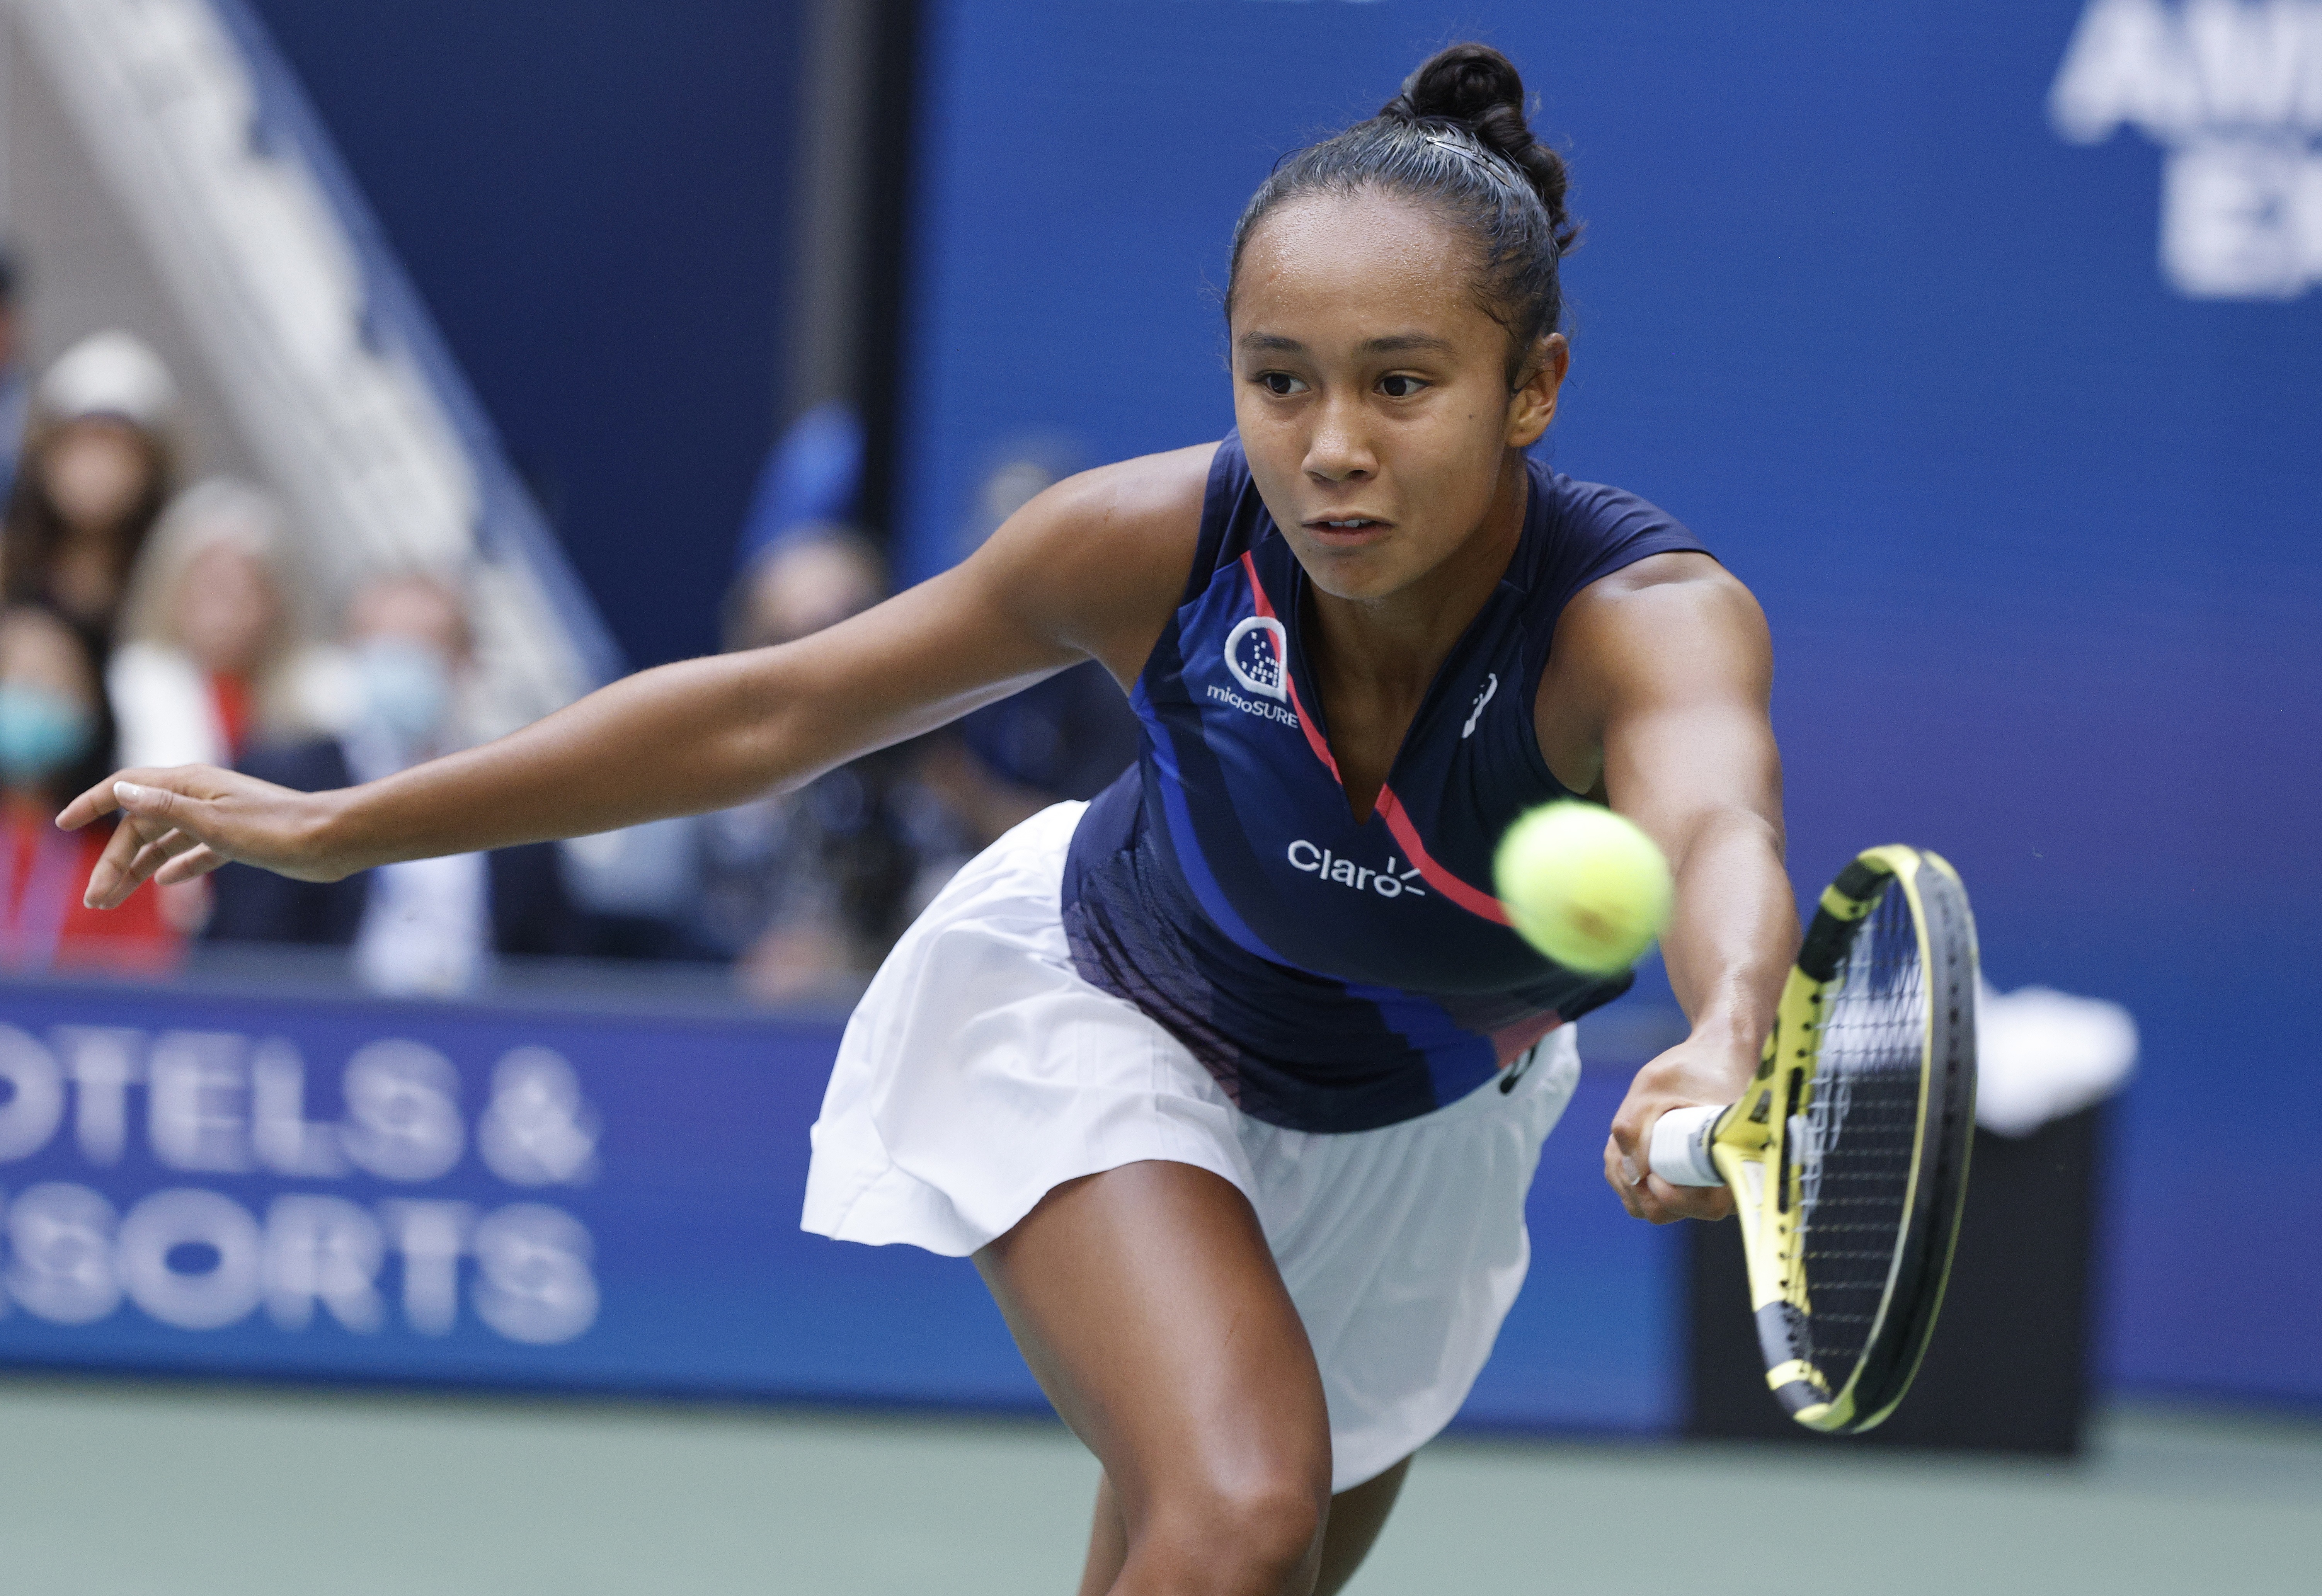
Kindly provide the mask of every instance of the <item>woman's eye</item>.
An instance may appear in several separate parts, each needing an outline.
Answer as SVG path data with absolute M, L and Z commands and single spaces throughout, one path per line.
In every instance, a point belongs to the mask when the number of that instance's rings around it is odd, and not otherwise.
M 1412 397 L 1427 386 L 1422 379 L 1405 375 L 1391 375 L 1382 379 L 1380 387 L 1385 397 L 1397 399 Z
M 1277 397 L 1290 397 L 1303 390 L 1304 386 L 1299 379 L 1286 373 L 1277 372 L 1265 372 L 1257 379 L 1272 394 Z

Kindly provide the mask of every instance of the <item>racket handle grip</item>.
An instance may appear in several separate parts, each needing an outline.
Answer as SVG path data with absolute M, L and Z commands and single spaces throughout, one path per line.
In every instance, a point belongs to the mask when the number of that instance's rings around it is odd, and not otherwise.
M 1717 1106 L 1692 1106 L 1667 1111 L 1656 1121 L 1650 1143 L 1649 1158 L 1650 1172 L 1674 1186 L 1714 1187 L 1724 1183 L 1710 1155 L 1710 1139 L 1717 1121 L 1726 1109 Z

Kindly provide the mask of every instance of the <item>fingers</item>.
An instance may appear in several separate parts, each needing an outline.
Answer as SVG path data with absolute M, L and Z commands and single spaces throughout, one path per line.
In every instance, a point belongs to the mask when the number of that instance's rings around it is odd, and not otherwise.
M 102 816 L 122 809 L 155 816 L 168 814 L 169 806 L 181 798 L 176 788 L 215 773 L 208 767 L 192 766 L 161 770 L 133 769 L 119 771 L 71 800 L 57 816 L 56 824 L 63 830 L 78 830 Z
M 118 801 L 114 792 L 114 778 L 109 777 L 72 799 L 58 815 L 55 823 L 61 830 L 77 830 L 116 808 Z
M 111 783 L 113 795 L 118 806 L 129 814 L 151 821 L 174 822 L 186 807 L 187 799 L 169 788 L 117 779 Z
M 133 771 L 122 773 L 78 798 L 59 819 L 61 824 L 77 810 L 87 808 L 81 825 L 111 808 L 123 816 L 93 870 L 83 898 L 87 907 L 107 909 L 120 907 L 142 883 L 174 860 L 204 846 L 201 839 L 181 825 L 203 807 L 199 800 L 159 783 L 157 779 L 175 776 L 178 772 Z M 191 873 L 206 873 L 215 863 Z M 203 768 L 194 767 L 187 774 L 198 774 Z
M 1647 1218 L 1636 1181 L 1632 1176 L 1632 1166 L 1620 1146 L 1616 1136 L 1608 1135 L 1604 1154 L 1605 1178 L 1631 1218 Z
M 1608 1136 L 1604 1154 L 1605 1177 L 1631 1217 L 1659 1225 L 1687 1218 L 1714 1221 L 1729 1218 L 1734 1210 L 1731 1192 L 1723 1187 L 1704 1188 L 1678 1186 L 1647 1172 L 1641 1172 L 1623 1150 L 1617 1136 Z
M 131 872 L 133 861 L 149 838 L 140 831 L 133 816 L 127 816 L 115 828 L 94 866 L 84 896 L 85 906 L 96 908 L 114 908 L 133 890 L 138 880 Z
M 131 862 L 129 872 L 135 880 L 142 881 L 152 876 L 172 861 L 190 852 L 206 845 L 183 831 L 173 829 L 140 847 Z
M 1729 1038 L 1689 1039 L 1657 1056 L 1640 1070 L 1613 1121 L 1605 1152 L 1605 1175 L 1631 1215 L 1659 1225 L 1680 1218 L 1721 1219 L 1733 1212 L 1733 1199 L 1724 1187 L 1680 1187 L 1650 1172 L 1650 1136 L 1659 1119 L 1670 1109 L 1695 1105 L 1721 1105 L 1735 1099 L 1754 1064 L 1754 1058 Z
M 1722 1220 L 1733 1213 L 1731 1192 L 1724 1187 L 1701 1188 L 1672 1185 L 1657 1176 L 1650 1176 L 1641 1190 L 1644 1217 L 1659 1225 L 1681 1219 Z
M 1633 1218 L 1652 1218 L 1644 1207 L 1650 1173 L 1649 1141 L 1640 1125 L 1641 1107 L 1633 1100 L 1624 1104 L 1613 1123 L 1605 1151 L 1606 1176 Z
M 170 861 L 156 872 L 155 880 L 158 886 L 173 886 L 196 880 L 215 871 L 231 861 L 206 844 L 200 844 Z
M 93 870 L 83 898 L 87 907 L 107 909 L 118 907 L 141 883 L 181 849 L 159 846 L 169 837 L 181 836 L 163 821 L 152 820 L 131 812 L 123 814 Z M 185 838 L 185 846 L 191 846 L 196 839 Z

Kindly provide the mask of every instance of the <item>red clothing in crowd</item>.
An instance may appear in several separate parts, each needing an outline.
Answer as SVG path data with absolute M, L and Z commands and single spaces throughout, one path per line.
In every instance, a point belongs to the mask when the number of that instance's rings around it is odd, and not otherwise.
M 215 672 L 208 675 L 207 686 L 230 757 L 224 763 L 236 763 L 247 750 L 251 723 L 251 705 L 248 684 L 241 678 Z
M 148 884 L 115 910 L 95 910 L 83 906 L 82 892 L 113 827 L 103 821 L 78 833 L 58 832 L 44 806 L 11 799 L 0 812 L 0 969 L 16 971 L 105 969 L 142 972 L 161 971 L 175 962 L 184 939 L 162 917 L 160 894 Z

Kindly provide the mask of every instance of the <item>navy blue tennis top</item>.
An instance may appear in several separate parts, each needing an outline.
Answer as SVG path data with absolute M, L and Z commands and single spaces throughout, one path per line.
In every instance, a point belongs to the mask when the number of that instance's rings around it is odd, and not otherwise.
M 1093 984 L 1135 1004 L 1184 1044 L 1247 1114 L 1305 1131 L 1357 1132 L 1420 1116 L 1479 1088 L 1557 1026 L 1618 996 L 1631 982 L 1564 970 L 1521 940 L 1490 887 L 1496 840 L 1524 809 L 1569 794 L 1550 773 L 1536 740 L 1533 705 L 1559 615 L 1582 587 L 1649 555 L 1703 547 L 1683 525 L 1632 494 L 1567 478 L 1533 461 L 1523 529 L 1507 572 L 1442 664 L 1399 749 L 1369 819 L 1358 824 L 1337 771 L 1305 649 L 1306 576 L 1254 486 L 1238 436 L 1230 433 L 1214 455 L 1189 586 L 1130 693 L 1142 730 L 1139 762 L 1092 803 L 1074 834 L 1063 889 L 1063 917 L 1077 971 Z

